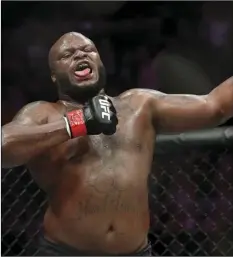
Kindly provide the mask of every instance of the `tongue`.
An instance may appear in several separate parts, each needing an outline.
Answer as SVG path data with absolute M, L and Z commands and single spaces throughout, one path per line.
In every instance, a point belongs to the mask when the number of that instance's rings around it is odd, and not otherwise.
M 75 74 L 80 77 L 84 77 L 88 75 L 90 72 L 91 71 L 90 68 L 86 68 L 83 70 L 79 71 L 75 71 Z

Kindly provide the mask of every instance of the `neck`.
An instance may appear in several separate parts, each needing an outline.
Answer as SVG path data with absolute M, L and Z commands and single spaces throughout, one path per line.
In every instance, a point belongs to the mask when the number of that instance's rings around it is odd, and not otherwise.
M 75 99 L 68 95 L 63 93 L 60 91 L 58 92 L 59 100 L 73 103 L 83 105 L 89 100 L 91 99 Z M 103 89 L 101 89 L 97 95 L 105 95 L 105 90 Z

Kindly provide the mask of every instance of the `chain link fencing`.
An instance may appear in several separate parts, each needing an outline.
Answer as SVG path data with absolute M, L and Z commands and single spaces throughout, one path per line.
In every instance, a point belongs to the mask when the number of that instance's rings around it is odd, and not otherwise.
M 154 255 L 166 256 L 175 255 L 183 256 L 186 255 L 217 255 L 228 256 L 233 255 L 233 161 L 232 150 L 229 148 L 224 149 L 198 150 L 190 150 L 183 153 L 164 154 L 155 156 L 149 181 L 150 193 L 149 197 L 151 212 L 151 226 L 149 237 L 153 245 L 153 251 Z M 37 186 L 32 180 L 28 171 L 23 167 L 6 170 L 2 169 L 2 255 L 31 256 L 35 255 L 36 251 L 36 239 L 41 228 L 43 214 L 46 208 L 46 196 Z

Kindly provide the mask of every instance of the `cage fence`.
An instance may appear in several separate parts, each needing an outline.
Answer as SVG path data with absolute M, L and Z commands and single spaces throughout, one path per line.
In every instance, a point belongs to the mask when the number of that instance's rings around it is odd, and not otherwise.
M 213 256 L 217 255 L 228 256 L 233 255 L 233 165 L 232 150 L 226 148 L 224 149 L 196 150 L 191 150 L 181 153 L 174 153 L 170 154 L 156 155 L 152 166 L 152 171 L 148 181 L 150 190 L 149 198 L 151 213 L 151 224 L 149 238 L 152 243 L 154 255 L 167 256 L 173 255 L 186 256 L 192 255 Z M 43 215 L 46 208 L 46 195 L 37 186 L 32 179 L 25 167 L 19 167 L 12 169 L 2 169 L 2 256 L 32 256 L 36 254 L 36 239 L 41 230 Z

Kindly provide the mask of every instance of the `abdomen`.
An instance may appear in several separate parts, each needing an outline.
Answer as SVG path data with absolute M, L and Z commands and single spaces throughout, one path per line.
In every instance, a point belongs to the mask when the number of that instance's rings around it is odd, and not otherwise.
M 107 170 L 108 165 L 105 164 L 105 169 L 100 171 L 90 172 L 87 170 L 81 178 L 75 180 L 74 175 L 69 178 L 67 174 L 53 199 L 45 217 L 45 229 L 49 237 L 55 241 L 60 241 L 81 250 L 88 251 L 92 250 L 100 253 L 115 254 L 135 252 L 146 239 L 149 226 L 148 201 L 147 194 L 147 173 L 140 169 L 140 174 L 138 174 L 139 169 L 118 169 L 111 172 L 110 166 Z

